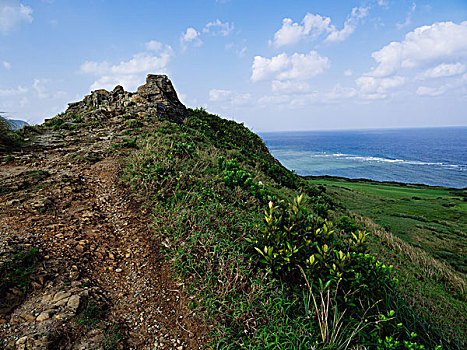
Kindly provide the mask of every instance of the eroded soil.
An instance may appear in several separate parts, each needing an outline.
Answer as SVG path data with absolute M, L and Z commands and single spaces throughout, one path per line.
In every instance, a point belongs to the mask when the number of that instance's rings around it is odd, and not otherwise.
M 41 130 L 26 149 L 9 155 L 0 155 L 0 257 L 2 272 L 0 284 L 0 349 L 92 349 L 96 348 L 117 349 L 198 349 L 204 347 L 207 332 L 203 322 L 193 316 L 187 306 L 187 297 L 183 292 L 183 283 L 172 278 L 170 264 L 159 251 L 160 240 L 151 224 L 151 210 L 131 197 L 130 191 L 120 181 L 121 170 L 124 165 L 124 152 L 112 146 L 122 141 L 117 123 L 97 129 L 89 128 L 72 132 L 65 130 Z M 27 262 L 23 255 L 29 252 L 31 256 Z

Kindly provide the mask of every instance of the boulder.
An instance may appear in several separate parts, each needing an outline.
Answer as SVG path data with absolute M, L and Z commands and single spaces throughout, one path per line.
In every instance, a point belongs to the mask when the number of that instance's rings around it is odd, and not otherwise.
M 182 123 L 184 119 L 188 116 L 188 112 L 186 108 L 180 101 L 170 79 L 165 75 L 159 75 L 149 74 L 146 79 L 146 83 L 138 88 L 136 92 L 128 92 L 124 90 L 122 86 L 118 85 L 110 92 L 103 89 L 93 91 L 80 102 L 70 103 L 64 116 L 74 116 L 78 115 L 89 120 L 103 120 L 118 115 L 131 114 L 135 116 L 145 115 L 162 117 L 177 123 Z

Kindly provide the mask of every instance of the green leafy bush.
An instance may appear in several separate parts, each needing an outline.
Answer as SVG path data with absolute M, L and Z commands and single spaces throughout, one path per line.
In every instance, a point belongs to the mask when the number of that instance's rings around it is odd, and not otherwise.
M 303 294 L 306 315 L 316 318 L 314 326 L 320 331 L 322 348 L 345 349 L 352 343 L 365 344 L 371 348 L 384 349 L 426 349 L 417 343 L 413 334 L 398 318 L 390 303 L 399 283 L 392 275 L 393 266 L 386 266 L 366 251 L 366 238 L 368 233 L 361 231 L 347 233 L 335 231 L 332 223 L 309 213 L 304 204 L 304 196 L 300 195 L 287 205 L 270 202 L 264 216 L 264 226 L 247 238 L 258 258 L 258 263 L 269 270 L 291 288 L 292 293 Z M 350 223 L 344 218 L 343 223 Z
M 223 157 L 219 157 L 218 162 L 220 168 L 223 172 L 223 178 L 224 184 L 230 187 L 238 186 L 244 189 L 249 191 L 251 195 L 260 200 L 265 200 L 269 194 L 267 190 L 258 183 L 254 181 L 250 173 L 240 167 L 237 159 L 227 160 Z

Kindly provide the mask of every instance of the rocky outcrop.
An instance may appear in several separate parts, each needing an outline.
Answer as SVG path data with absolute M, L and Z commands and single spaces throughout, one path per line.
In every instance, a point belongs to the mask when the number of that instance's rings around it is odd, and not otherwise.
M 149 74 L 146 79 L 146 83 L 138 88 L 136 92 L 128 92 L 124 90 L 122 86 L 118 85 L 110 92 L 104 89 L 96 90 L 87 95 L 82 101 L 69 104 L 69 107 L 64 114 L 69 117 L 79 117 L 86 120 L 102 120 L 117 115 L 130 115 L 142 117 L 153 116 L 161 117 L 180 124 L 188 115 L 186 107 L 181 103 L 173 86 L 169 78 L 165 75 L 157 75 Z

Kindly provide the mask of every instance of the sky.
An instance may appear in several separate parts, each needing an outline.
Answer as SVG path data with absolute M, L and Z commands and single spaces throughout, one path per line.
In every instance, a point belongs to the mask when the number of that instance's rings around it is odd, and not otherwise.
M 23 119 L 34 125 L 65 110 L 68 103 L 80 100 L 92 90 L 103 88 L 110 90 L 120 83 L 129 92 L 144 84 L 147 73 L 167 74 L 172 81 L 182 102 L 189 107 L 202 107 L 220 116 L 242 122 L 254 131 L 317 130 L 457 126 L 467 126 L 467 0 L 359 0 L 325 1 L 297 0 L 285 1 L 267 0 L 137 0 L 0 0 L 0 110 L 13 119 Z

